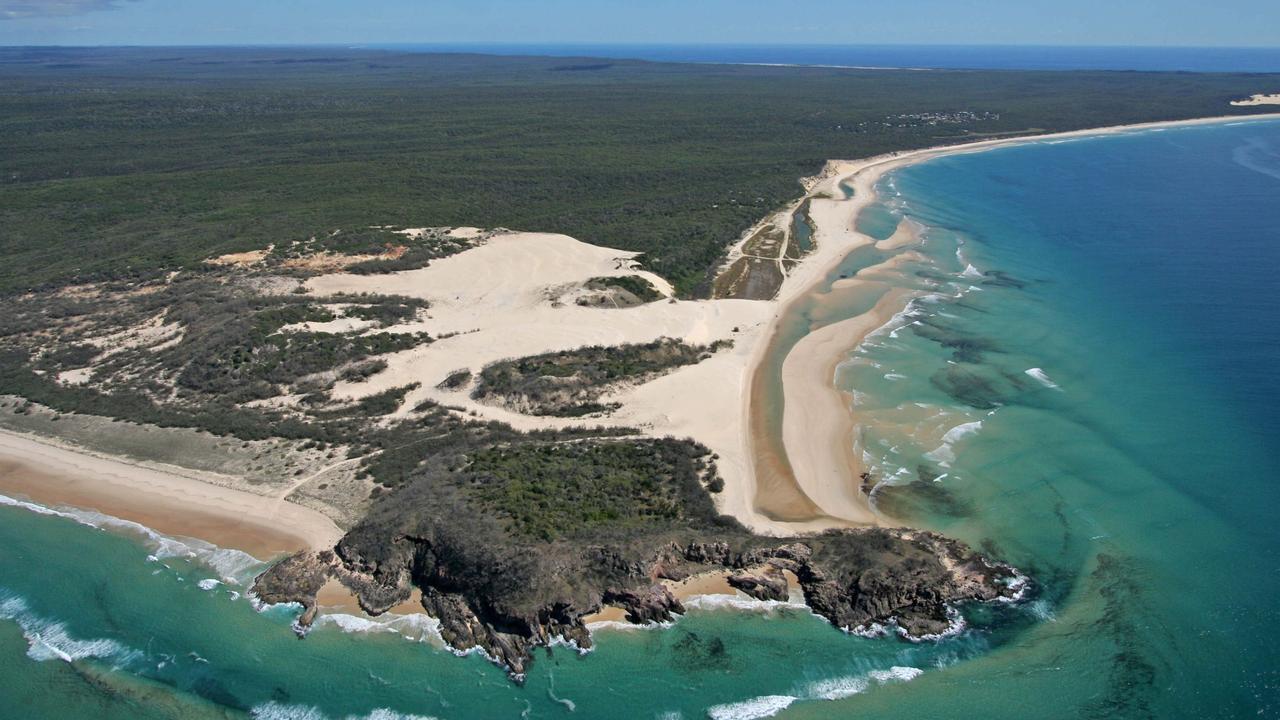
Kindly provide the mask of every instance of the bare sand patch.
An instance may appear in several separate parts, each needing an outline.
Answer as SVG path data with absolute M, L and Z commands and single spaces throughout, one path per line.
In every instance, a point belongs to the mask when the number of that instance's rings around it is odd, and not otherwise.
M 220 266 L 251 267 L 264 261 L 274 249 L 274 244 L 266 248 L 236 253 L 229 253 L 205 260 L 208 265 Z
M 1232 101 L 1230 105 L 1244 107 L 1251 106 L 1280 105 L 1280 93 L 1266 94 L 1260 93 L 1252 95 L 1249 99 Z

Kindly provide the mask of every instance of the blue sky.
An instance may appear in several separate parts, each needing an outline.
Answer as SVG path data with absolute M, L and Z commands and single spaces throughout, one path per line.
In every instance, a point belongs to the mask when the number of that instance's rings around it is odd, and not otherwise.
M 1280 0 L 887 0 L 415 0 L 0 0 L 0 44 L 256 44 L 457 42 L 604 43 L 874 44 L 881 43 L 970 44 L 1148 45 L 1280 46 Z

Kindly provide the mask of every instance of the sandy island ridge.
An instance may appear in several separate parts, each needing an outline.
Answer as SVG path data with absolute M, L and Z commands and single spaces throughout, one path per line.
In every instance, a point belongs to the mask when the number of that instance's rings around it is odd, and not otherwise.
M 586 308 L 553 300 L 567 286 L 601 275 L 644 275 L 668 295 L 670 285 L 630 266 L 634 253 L 593 246 L 561 235 L 510 233 L 421 269 L 372 277 L 337 273 L 314 278 L 306 285 L 317 300 L 336 292 L 393 292 L 430 299 L 429 319 L 388 329 L 393 332 L 457 333 L 433 344 L 387 356 L 389 367 L 363 384 L 339 384 L 334 395 L 356 398 L 412 382 L 422 383 L 405 401 L 400 413 L 429 398 L 525 429 L 568 425 L 563 419 L 526 416 L 472 400 L 466 393 L 441 390 L 435 385 L 461 366 L 475 370 L 495 360 L 595 344 L 610 345 L 673 337 L 700 343 L 732 338 L 735 346 L 704 361 L 603 399 L 623 406 L 600 423 L 638 427 L 647 435 L 692 437 L 717 453 L 726 485 L 716 501 L 721 509 L 763 534 L 788 535 L 830 527 L 878 523 L 860 491 L 849 399 L 832 384 L 834 367 L 870 332 L 881 326 L 909 300 L 902 292 L 889 295 L 868 313 L 823 328 L 798 342 L 783 364 L 782 446 L 794 473 L 777 493 L 793 499 L 799 494 L 819 511 L 812 517 L 778 521 L 769 510 L 777 496 L 757 486 L 751 425 L 753 377 L 779 322 L 797 299 L 807 293 L 853 249 L 874 241 L 852 227 L 858 212 L 875 199 L 874 186 L 887 171 L 942 155 L 978 151 L 1009 144 L 1119 133 L 1137 129 L 1280 118 L 1276 113 L 1143 124 L 994 140 L 908 152 L 856 161 L 832 161 L 820 176 L 807 182 L 817 247 L 792 270 L 773 301 L 728 300 L 662 301 L 624 309 Z M 202 482 L 177 469 L 147 467 L 14 433 L 0 431 L 0 492 L 28 497 L 44 504 L 82 506 L 141 523 L 167 534 L 197 537 L 266 558 L 300 548 L 331 547 L 343 533 L 328 517 L 290 502 Z M 857 191 L 850 200 L 835 200 L 840 182 L 851 182 Z

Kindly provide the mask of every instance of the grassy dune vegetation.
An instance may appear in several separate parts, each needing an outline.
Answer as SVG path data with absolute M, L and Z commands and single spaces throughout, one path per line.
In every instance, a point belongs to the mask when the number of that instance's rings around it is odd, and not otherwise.
M 765 213 L 800 194 L 797 178 L 817 171 L 826 158 L 860 156 L 1008 133 L 1259 111 L 1228 106 L 1227 101 L 1276 82 L 1261 76 L 1101 72 L 928 72 L 744 67 L 398 53 L 347 49 L 42 49 L 0 48 L 0 194 L 0 293 L 78 279 L 121 278 L 194 265 L 211 255 L 318 237 L 343 229 L 336 243 L 371 225 L 507 227 L 568 233 L 585 241 L 644 252 L 644 266 L 670 279 L 685 296 L 707 291 L 708 275 L 729 243 Z

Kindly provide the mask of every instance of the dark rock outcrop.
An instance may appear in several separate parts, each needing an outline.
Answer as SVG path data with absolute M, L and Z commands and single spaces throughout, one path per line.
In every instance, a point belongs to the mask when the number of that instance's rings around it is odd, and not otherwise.
M 788 576 L 795 577 L 811 610 L 846 631 L 873 623 L 895 623 L 909 638 L 940 634 L 950 626 L 953 603 L 1016 597 L 1021 578 L 1012 567 L 987 560 L 961 543 L 927 532 L 881 529 L 837 531 L 782 541 L 727 530 L 725 541 L 664 542 L 655 549 L 633 542 L 578 546 L 559 541 L 534 548 L 476 541 L 474 536 L 435 526 L 428 534 L 403 535 L 372 548 L 362 545 L 369 540 L 357 527 L 332 551 L 299 553 L 273 566 L 257 578 L 254 591 L 263 602 L 297 601 L 306 609 L 298 624 L 303 627 L 314 617 L 315 595 L 327 579 L 335 578 L 352 591 L 365 611 L 376 616 L 408 598 L 414 585 L 421 589 L 424 611 L 440 620 L 443 640 L 458 653 L 477 649 L 521 679 L 536 649 L 562 640 L 584 650 L 592 646 L 583 618 L 607 605 L 622 608 L 632 623 L 668 622 L 685 609 L 662 579 L 678 580 L 709 571 L 725 571 L 730 585 L 759 600 L 785 600 L 792 592 Z
M 767 601 L 785 601 L 789 596 L 789 583 L 785 576 L 776 568 L 771 565 L 759 570 L 739 570 L 730 575 L 727 579 L 729 585 L 758 600 Z

